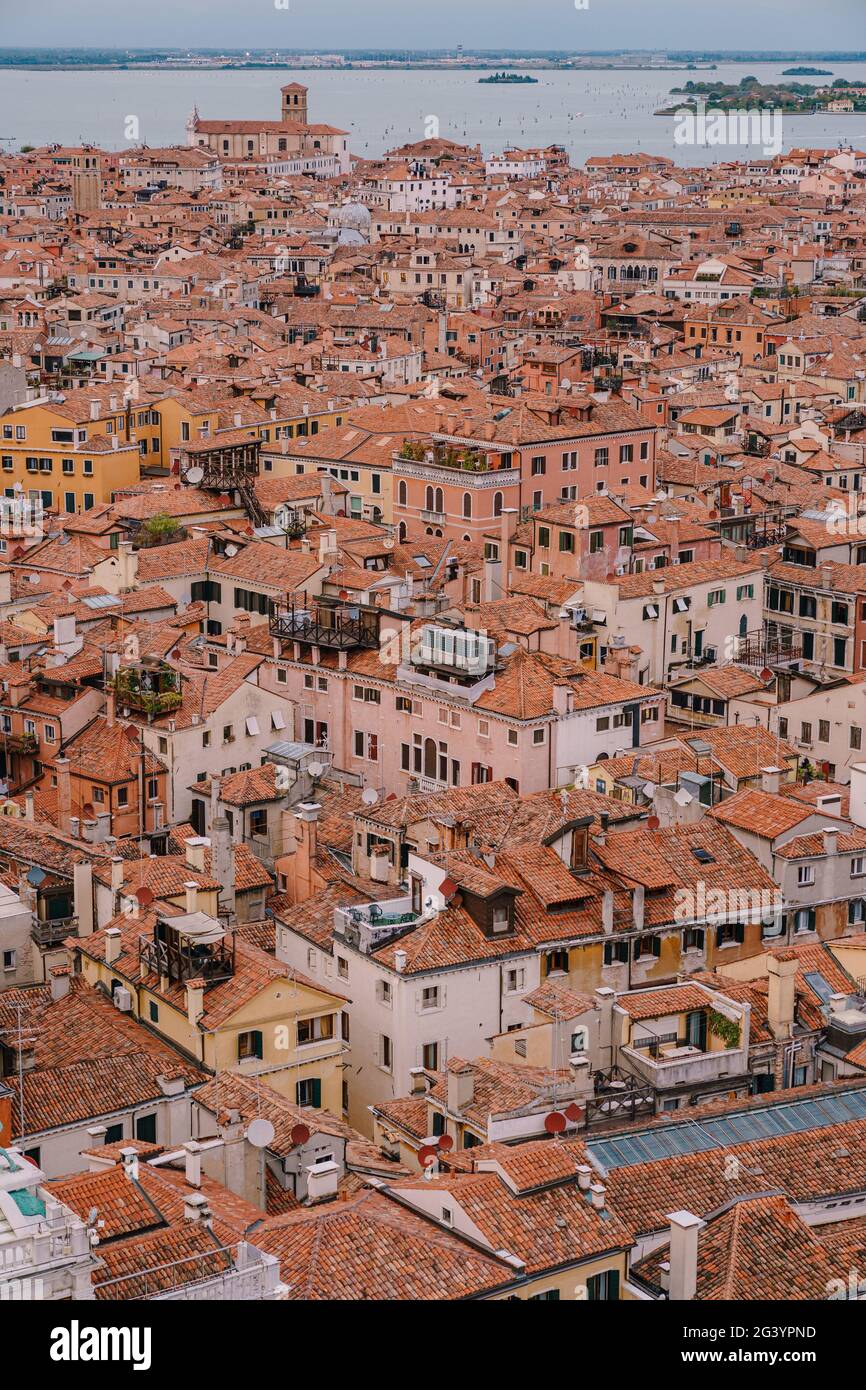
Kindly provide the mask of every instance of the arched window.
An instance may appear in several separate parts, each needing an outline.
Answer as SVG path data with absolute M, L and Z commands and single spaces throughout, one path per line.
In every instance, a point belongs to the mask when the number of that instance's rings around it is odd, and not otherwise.
M 398 536 L 400 543 L 404 542 L 406 538 L 407 530 L 405 522 L 401 521 L 398 528 Z
M 501 491 L 497 491 L 494 495 L 493 502 L 493 515 L 497 517 L 501 516 L 503 508 L 503 495 Z
M 407 483 L 402 479 L 398 484 L 398 505 L 406 507 L 407 503 Z
M 432 486 L 428 485 L 425 494 L 425 509 L 429 512 L 435 511 L 434 504 L 434 490 Z
M 463 494 L 462 513 L 464 519 L 471 519 L 472 515 L 472 494 L 467 492 Z
M 444 512 L 444 494 L 442 488 L 437 488 L 435 494 L 435 510 L 438 514 Z

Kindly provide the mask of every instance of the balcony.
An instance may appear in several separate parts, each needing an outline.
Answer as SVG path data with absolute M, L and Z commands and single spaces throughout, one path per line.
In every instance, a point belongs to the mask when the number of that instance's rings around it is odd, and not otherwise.
M 77 917 L 73 916 L 53 919 L 40 919 L 34 912 L 32 916 L 31 929 L 31 938 L 37 946 L 44 949 L 59 946 L 68 936 L 78 936 L 78 924 Z
M 335 935 L 365 954 L 377 949 L 388 941 L 412 929 L 425 919 L 425 913 L 414 910 L 411 898 L 405 897 L 384 902 L 334 910 L 334 929 Z
M 360 606 L 334 607 L 319 604 L 308 608 L 292 606 L 285 609 L 275 610 L 270 619 L 270 635 L 282 642 L 296 641 L 331 650 L 350 650 L 358 648 L 379 649 L 381 614 L 378 610 L 360 608 Z
M 33 755 L 37 753 L 39 748 L 39 736 L 34 733 L 20 733 L 4 732 L 2 738 L 6 751 L 23 755 Z
M 447 519 L 446 513 L 442 511 L 436 511 L 422 510 L 420 517 L 421 521 L 425 523 L 439 525 L 444 525 Z
M 680 1043 L 673 1043 L 661 1047 L 655 1056 L 645 1050 L 626 1045 L 619 1048 L 620 1059 L 640 1078 L 660 1090 L 682 1085 L 696 1085 L 727 1077 L 735 1077 L 748 1073 L 748 1047 L 724 1048 L 717 1051 L 704 1051 L 696 1047 Z
M 119 707 L 145 714 L 149 720 L 177 710 L 182 701 L 180 674 L 168 666 L 159 666 L 152 668 L 142 663 L 122 668 L 115 676 L 112 684 Z

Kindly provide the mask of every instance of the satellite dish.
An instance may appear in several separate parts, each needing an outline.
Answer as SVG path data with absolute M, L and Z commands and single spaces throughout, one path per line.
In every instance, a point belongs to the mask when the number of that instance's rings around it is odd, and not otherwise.
M 291 1141 L 293 1146 L 297 1147 L 307 1143 L 310 1137 L 310 1130 L 304 1123 L 299 1123 L 292 1127 L 290 1134 Z
M 562 390 L 566 391 L 570 390 L 572 384 L 570 379 L 564 378 L 560 384 Z
M 39 574 L 35 573 L 31 573 L 28 577 L 28 582 L 32 585 L 38 585 L 40 582 L 40 578 Z
M 187 484 L 195 486 L 203 480 L 204 476 L 204 470 L 200 467 L 194 467 L 188 470 L 185 476 L 185 480 Z
M 769 682 L 773 676 L 773 672 L 768 668 L 766 667 L 761 670 L 760 679 L 765 683 Z
M 147 907 L 153 900 L 153 892 L 145 885 L 143 885 L 136 890 L 135 896 L 140 906 Z
M 430 1145 L 423 1145 L 418 1154 L 418 1159 L 422 1169 L 426 1169 L 438 1156 L 438 1149 Z
M 226 547 L 225 554 L 227 558 L 232 558 L 238 553 L 237 546 L 231 544 Z
M 370 806 L 375 805 L 379 799 L 377 791 L 373 788 L 366 788 L 362 795 L 362 800 L 365 805 Z
M 446 1133 L 439 1136 L 437 1148 L 444 1153 L 450 1151 L 453 1147 L 454 1142 L 452 1137 Z
M 660 828 L 660 819 L 656 816 L 649 816 L 647 824 L 649 829 L 654 831 Z
M 566 1108 L 564 1113 L 567 1119 L 572 1123 L 578 1123 L 583 1119 L 584 1113 L 583 1109 L 578 1105 L 572 1102 Z
M 552 1135 L 560 1134 L 565 1130 L 567 1122 L 565 1116 L 559 1112 L 555 1111 L 547 1115 L 544 1122 L 544 1127 L 547 1132 Z
M 272 1142 L 275 1136 L 275 1129 L 273 1124 L 265 1118 L 256 1118 L 250 1124 L 246 1133 L 247 1140 L 255 1147 L 260 1149 L 268 1147 Z M 296 1128 L 306 1128 L 301 1125 Z
M 316 779 L 322 775 L 325 769 L 323 764 L 322 764 L 317 761 L 309 763 L 308 767 L 308 771 L 313 778 Z
M 37 866 L 33 866 L 28 872 L 27 876 L 27 880 L 33 887 L 39 887 L 44 880 L 46 876 L 45 872 Z
M 98 1208 L 94 1206 L 89 1210 L 86 1226 L 91 1227 L 95 1225 L 98 1215 Z

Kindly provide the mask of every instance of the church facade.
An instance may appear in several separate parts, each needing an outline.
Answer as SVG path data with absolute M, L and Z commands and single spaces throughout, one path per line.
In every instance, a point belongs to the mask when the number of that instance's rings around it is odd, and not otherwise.
M 201 120 L 196 110 L 187 122 L 187 144 L 209 150 L 223 160 L 262 159 L 277 162 L 291 162 L 298 172 L 332 175 L 347 173 L 350 167 L 347 132 L 328 125 L 310 124 L 308 118 L 308 88 L 294 82 L 281 88 L 281 119 L 273 121 L 251 120 Z

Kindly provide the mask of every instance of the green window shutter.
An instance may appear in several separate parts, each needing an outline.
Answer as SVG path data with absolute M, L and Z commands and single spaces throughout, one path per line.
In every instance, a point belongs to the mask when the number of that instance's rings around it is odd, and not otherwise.
M 321 1080 L 315 1077 L 312 1081 L 312 1104 L 313 1108 L 321 1108 Z

